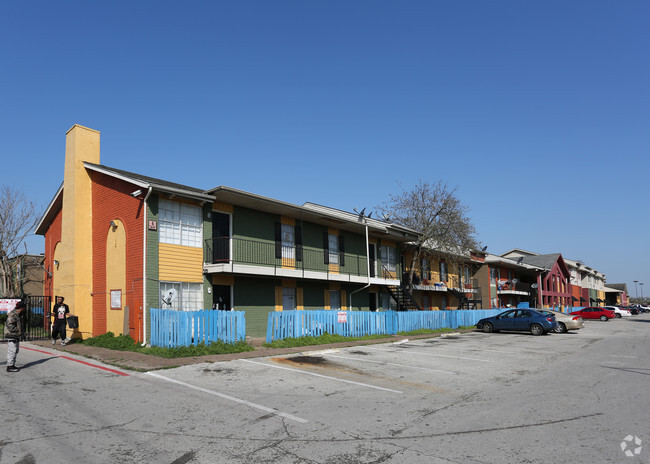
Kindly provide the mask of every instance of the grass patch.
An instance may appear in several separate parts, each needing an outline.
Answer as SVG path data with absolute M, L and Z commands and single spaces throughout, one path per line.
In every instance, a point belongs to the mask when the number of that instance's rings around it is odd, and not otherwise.
M 85 345 L 105 348 L 118 351 L 128 351 L 166 358 L 176 358 L 223 354 L 235 353 L 248 351 L 252 351 L 255 349 L 243 340 L 235 343 L 227 343 L 220 341 L 208 344 L 202 343 L 185 347 L 168 348 L 154 347 L 143 347 L 128 335 L 123 335 L 115 336 L 111 331 L 105 334 L 87 339 L 81 342 Z
M 445 333 L 454 332 L 458 330 L 471 329 L 475 328 L 475 326 L 464 326 L 456 329 L 449 328 L 433 329 L 419 329 L 407 332 L 399 332 L 398 335 L 423 335 L 430 334 Z
M 305 346 L 338 343 L 363 340 L 372 340 L 389 338 L 391 335 L 370 335 L 359 337 L 347 337 L 339 335 L 326 333 L 318 337 L 308 336 L 293 338 L 288 338 L 280 340 L 276 340 L 270 343 L 264 343 L 263 346 L 270 348 L 288 348 Z

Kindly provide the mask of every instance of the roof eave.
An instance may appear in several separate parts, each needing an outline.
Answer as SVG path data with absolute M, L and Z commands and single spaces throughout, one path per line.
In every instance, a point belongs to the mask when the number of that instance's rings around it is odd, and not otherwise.
M 62 195 L 63 191 L 63 182 L 61 184 L 36 226 L 35 231 L 35 235 L 45 235 L 46 230 L 49 226 L 55 214 L 54 209 L 56 204 L 58 204 L 59 200 Z

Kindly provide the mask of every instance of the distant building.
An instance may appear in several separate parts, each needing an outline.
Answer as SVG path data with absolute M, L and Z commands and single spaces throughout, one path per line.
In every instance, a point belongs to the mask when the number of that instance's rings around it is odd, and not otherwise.
M 42 296 L 44 291 L 44 270 L 42 265 L 44 260 L 44 256 L 25 254 L 9 259 L 10 267 L 12 271 L 11 279 L 15 284 L 15 291 L 11 288 L 4 288 L 2 281 L 0 281 L 0 297 L 6 298 L 30 296 Z

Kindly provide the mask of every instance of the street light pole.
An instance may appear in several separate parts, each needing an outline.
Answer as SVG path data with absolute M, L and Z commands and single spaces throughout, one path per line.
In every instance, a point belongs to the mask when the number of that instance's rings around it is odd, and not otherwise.
M 643 300 L 643 284 L 644 283 L 640 282 L 639 283 L 641 290 L 641 300 Z
M 638 290 L 637 283 L 638 285 L 638 280 L 634 280 L 635 286 L 635 296 L 638 300 Z

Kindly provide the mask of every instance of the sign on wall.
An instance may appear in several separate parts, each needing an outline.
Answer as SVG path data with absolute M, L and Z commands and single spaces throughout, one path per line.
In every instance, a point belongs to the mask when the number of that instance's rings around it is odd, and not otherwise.
M 119 290 L 112 290 L 110 291 L 111 299 L 111 309 L 118 309 L 116 310 L 122 309 L 122 303 L 121 299 L 122 297 L 122 293 L 121 289 L 117 289 Z
M 0 299 L 0 312 L 8 312 L 14 309 L 16 304 L 21 300 L 19 299 Z

